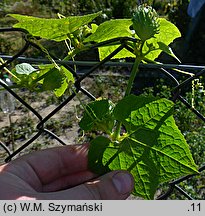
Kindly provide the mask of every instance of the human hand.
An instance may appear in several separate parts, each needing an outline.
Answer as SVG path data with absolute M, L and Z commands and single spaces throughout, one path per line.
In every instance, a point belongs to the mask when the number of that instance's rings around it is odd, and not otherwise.
M 89 200 L 112 199 L 120 200 L 125 199 L 129 196 L 133 188 L 133 177 L 126 171 L 113 171 L 102 176 L 98 177 L 88 169 L 88 162 L 87 157 L 88 149 L 88 145 L 70 145 L 66 146 L 57 147 L 39 151 L 20 157 L 6 164 L 0 166 L 0 200 L 15 200 L 19 199 L 24 200 L 34 200 L 38 199 L 43 200 Z

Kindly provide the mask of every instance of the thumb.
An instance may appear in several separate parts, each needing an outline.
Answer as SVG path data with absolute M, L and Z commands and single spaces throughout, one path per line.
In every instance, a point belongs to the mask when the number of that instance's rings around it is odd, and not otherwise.
M 71 200 L 121 200 L 125 199 L 129 196 L 133 189 L 134 185 L 134 181 L 132 176 L 129 172 L 125 171 L 113 171 L 111 172 L 106 174 L 96 179 L 77 186 L 69 189 L 57 192 L 41 194 L 40 200 L 41 199 L 58 199 L 64 200 L 62 199 Z

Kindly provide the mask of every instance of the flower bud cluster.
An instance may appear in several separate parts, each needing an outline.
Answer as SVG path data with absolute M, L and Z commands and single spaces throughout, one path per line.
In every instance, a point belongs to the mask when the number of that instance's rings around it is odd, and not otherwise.
M 142 5 L 136 9 L 136 11 L 133 16 L 132 20 L 133 24 L 133 28 L 135 31 L 135 32 L 137 35 L 143 42 L 155 36 L 155 34 L 158 34 L 159 32 L 159 28 L 160 26 L 158 18 L 158 15 L 154 9 L 150 6 L 145 7 Z

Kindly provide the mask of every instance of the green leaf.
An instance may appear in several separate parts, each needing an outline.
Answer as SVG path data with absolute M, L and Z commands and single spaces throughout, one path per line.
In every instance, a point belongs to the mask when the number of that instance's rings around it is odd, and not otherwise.
M 103 162 L 103 154 L 106 149 L 109 145 L 110 144 L 110 140 L 108 138 L 101 136 L 100 136 L 95 139 L 92 140 L 90 144 L 88 155 L 89 161 L 88 160 L 88 165 L 92 170 L 94 172 L 99 174 L 103 174 L 109 171 L 110 170 L 108 167 L 104 166 L 102 160 Z M 97 150 L 96 148 L 97 146 Z
M 67 69 L 63 66 L 60 67 L 65 76 L 67 84 L 68 83 L 69 84 L 70 83 L 74 83 L 75 81 L 73 74 Z
M 94 129 L 109 133 L 111 133 L 114 123 L 114 119 L 113 121 L 112 116 L 113 104 L 108 100 L 97 100 L 92 102 L 87 105 L 84 112 L 83 117 L 80 122 L 79 125 L 81 128 L 82 129 L 86 131 L 90 131 Z
M 44 79 L 43 84 L 43 90 L 47 91 L 48 90 L 54 90 L 60 88 L 63 82 L 63 78 L 64 78 L 63 74 L 57 69 L 55 67 L 51 69 L 47 73 Z
M 120 121 L 124 121 L 129 116 L 132 111 L 144 106 L 147 103 L 157 99 L 152 96 L 146 96 L 148 97 L 141 96 L 137 96 L 132 94 L 125 97 L 117 103 L 117 104 L 114 109 L 113 113 L 116 119 Z
M 173 52 L 171 48 L 162 42 L 158 42 L 159 48 L 159 49 L 163 51 L 174 58 L 180 63 L 182 62 L 178 59 L 178 58 Z
M 92 23 L 91 26 L 91 33 L 95 33 L 96 29 L 97 31 L 98 25 L 93 23 Z
M 61 85 L 59 88 L 54 89 L 54 92 L 57 97 L 61 97 L 64 93 L 74 82 L 74 78 L 72 73 L 65 68 L 66 67 L 61 66 L 61 70 L 63 73 L 64 74 L 63 77 Z
M 99 56 L 100 60 L 103 60 L 105 58 L 119 47 L 118 45 L 112 45 L 114 46 L 102 47 L 98 48 L 99 52 Z M 131 58 L 135 58 L 135 55 L 131 52 L 126 49 L 122 49 L 120 52 L 115 55 L 112 59 L 121 59 L 130 57 Z
M 41 77 L 41 72 L 38 70 L 32 67 L 30 64 L 26 63 L 22 63 L 22 64 L 15 65 L 17 66 L 12 70 L 12 73 L 16 76 L 12 78 L 14 82 L 18 85 L 22 87 L 29 88 L 27 89 L 33 90 L 37 87 L 35 81 L 40 75 Z M 16 77 L 18 78 L 15 78 Z
M 96 154 L 100 157 L 98 161 L 97 157 L 91 161 L 96 163 L 90 163 L 90 167 L 95 166 L 112 170 L 127 170 L 131 172 L 135 180 L 135 185 L 133 194 L 148 199 L 153 199 L 156 191 L 160 183 L 166 182 L 185 175 L 198 173 L 197 168 L 190 152 L 189 147 L 175 123 L 172 113 L 174 104 L 170 101 L 166 99 L 147 98 L 142 96 L 138 97 L 138 96 L 131 95 L 119 102 L 114 111 L 113 115 L 119 120 L 126 124 L 127 131 L 118 142 L 114 143 L 110 140 L 106 140 L 105 144 L 100 143 L 103 139 L 97 139 L 91 143 L 92 154 Z M 133 103 L 127 104 L 128 108 L 122 106 L 128 101 Z M 121 110 L 122 116 L 119 115 Z M 100 144 L 101 148 L 97 148 Z
M 28 75 L 34 72 L 34 71 L 38 71 L 29 64 L 27 63 L 20 63 L 22 64 L 17 64 L 15 67 L 17 75 L 18 74 L 23 74 Z
M 131 130 L 130 133 L 131 133 L 135 132 L 132 130 L 138 130 L 138 128 L 142 127 L 152 129 L 154 130 L 155 128 L 160 126 L 159 123 L 164 121 L 162 120 L 168 118 L 166 117 L 172 115 L 173 107 L 174 106 L 173 102 L 164 98 L 156 100 L 156 99 L 152 101 L 148 101 L 146 97 L 146 103 L 141 107 L 137 106 L 137 109 L 131 111 L 129 117 L 125 120 L 134 126 Z
M 47 75 L 47 74 L 50 70 L 54 68 L 54 65 L 52 64 L 44 64 L 42 65 L 38 65 L 39 71 L 41 73 L 41 77 L 40 75 L 36 81 L 40 84 L 43 84 L 44 79 Z
M 30 34 L 34 36 L 38 36 L 42 38 L 51 40 L 60 41 L 64 40 L 68 38 L 68 34 L 72 33 L 78 29 L 82 26 L 87 24 L 91 22 L 94 19 L 102 13 L 101 12 L 90 14 L 89 15 L 79 16 L 72 16 L 60 19 L 50 19 L 27 16 L 16 14 L 10 14 L 10 16 L 18 20 L 20 22 L 14 25 L 15 28 L 21 28 L 27 30 Z
M 115 38 L 122 37 L 131 37 L 132 35 L 132 33 L 130 29 L 129 29 L 132 24 L 132 21 L 129 19 L 115 19 L 117 20 L 112 20 L 104 22 L 101 24 L 99 26 L 95 32 L 96 33 L 94 33 L 84 40 L 84 42 L 92 42 L 90 41 L 96 42 L 100 42 Z
M 84 42 L 89 42 L 93 41 L 96 42 L 100 42 L 108 40 L 115 38 L 122 37 L 132 37 L 132 32 L 130 29 L 131 24 L 132 26 L 132 21 L 129 19 L 115 19 L 117 20 L 113 20 L 107 21 L 101 24 L 94 33 L 84 40 Z M 103 59 L 116 49 L 120 45 L 114 45 L 110 46 L 100 47 L 99 50 L 100 59 L 102 60 Z M 122 51 L 117 54 L 114 58 L 134 57 L 134 55 L 130 52 L 125 49 L 122 50 Z
M 146 96 L 148 97 L 141 96 L 129 95 L 118 102 L 113 111 L 114 118 L 119 121 L 123 123 L 127 130 L 129 130 L 130 126 L 131 126 L 130 123 L 127 123 L 127 120 L 130 115 L 132 111 L 138 109 L 142 107 L 146 104 L 155 100 L 157 100 L 152 96 Z
M 94 13 L 82 16 L 71 16 L 64 19 L 67 19 L 69 22 L 69 29 L 70 33 L 74 32 L 75 31 L 80 28 L 80 27 L 89 23 L 93 21 L 94 19 L 102 14 L 102 12 L 96 12 L 98 13 Z
M 160 22 L 160 27 L 159 34 L 156 34 L 155 37 L 148 40 L 147 41 L 148 44 L 152 44 L 157 50 L 152 51 L 148 53 L 145 57 L 150 60 L 154 60 L 159 56 L 162 51 L 159 47 L 160 44 L 158 44 L 159 42 L 162 43 L 167 46 L 175 40 L 176 38 L 181 37 L 181 34 L 177 27 L 175 25 L 163 18 L 159 18 Z M 150 50 L 146 43 L 145 44 L 143 47 L 143 53 L 145 53 Z
M 74 82 L 74 78 L 71 72 L 66 69 L 65 67 L 61 66 L 59 71 L 57 68 L 53 67 L 55 66 L 49 68 L 49 66 L 47 66 L 48 71 L 45 73 L 44 71 L 44 78 L 42 84 L 43 91 L 44 90 L 54 91 L 55 95 L 58 97 L 62 96 L 65 91 L 69 86 L 69 83 L 73 83 Z
M 147 40 L 143 47 L 143 53 L 147 53 L 149 50 L 149 44 L 156 49 L 152 51 L 145 55 L 146 59 L 152 60 L 156 59 L 162 51 L 164 51 L 175 58 L 176 58 L 172 50 L 167 46 L 177 38 L 181 36 L 180 32 L 176 26 L 170 22 L 163 18 L 159 18 L 160 26 L 159 30 L 159 34 L 156 34 L 154 38 Z M 89 42 L 93 41 L 96 42 L 100 42 L 115 38 L 122 37 L 133 37 L 133 32 L 129 29 L 133 22 L 129 19 L 118 19 L 114 20 L 107 21 L 101 24 L 97 29 L 94 34 L 90 35 L 84 42 Z M 118 45 L 109 45 L 111 46 L 100 47 L 99 52 L 100 60 L 104 59 L 107 56 L 112 52 L 120 46 Z M 130 57 L 135 58 L 136 56 L 128 50 L 124 49 L 112 58 L 125 58 Z M 136 35 L 134 36 L 139 39 Z
M 72 73 L 64 67 L 62 66 L 58 69 L 52 64 L 44 65 L 40 65 L 38 66 L 38 70 L 34 69 L 31 65 L 27 64 L 23 64 L 17 65 L 16 69 L 11 72 L 18 78 L 14 80 L 17 84 L 21 86 L 29 89 L 33 91 L 41 91 L 45 90 L 54 91 L 55 95 L 58 97 L 62 96 L 63 94 L 74 82 L 75 81 Z

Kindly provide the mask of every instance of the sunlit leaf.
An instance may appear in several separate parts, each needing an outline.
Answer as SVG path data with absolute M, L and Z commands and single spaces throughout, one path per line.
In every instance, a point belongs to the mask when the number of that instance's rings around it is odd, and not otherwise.
M 80 122 L 79 124 L 81 128 L 82 129 L 86 131 L 93 130 L 101 130 L 105 132 L 111 132 L 112 129 L 114 124 L 111 113 L 112 113 L 113 106 L 111 102 L 107 100 L 97 100 L 90 103 L 86 106 L 86 110 L 84 113 L 83 117 Z
M 28 75 L 34 72 L 35 71 L 37 71 L 37 69 L 33 68 L 30 64 L 26 63 L 20 63 L 22 64 L 17 64 L 15 67 L 16 71 L 17 72 L 15 73 Z
M 158 49 L 156 48 L 159 48 L 159 42 L 162 43 L 167 46 L 175 40 L 176 38 L 181 37 L 181 34 L 179 30 L 175 25 L 163 18 L 159 18 L 160 22 L 160 29 L 159 33 L 155 35 L 155 38 L 152 38 L 148 40 L 147 41 L 148 44 L 151 44 L 158 50 L 150 51 L 146 56 L 146 58 L 150 60 L 154 60 L 159 56 L 162 51 L 162 49 Z M 147 45 L 145 44 L 143 47 L 143 52 L 146 53 L 149 49 Z M 164 49 L 163 51 L 165 51 Z
M 109 169 L 112 170 L 127 170 L 131 172 L 135 180 L 135 186 L 133 194 L 148 199 L 153 199 L 156 191 L 160 183 L 167 182 L 184 175 L 193 174 L 197 174 L 197 168 L 190 152 L 189 147 L 180 131 L 176 125 L 172 114 L 174 104 L 170 101 L 166 99 L 147 98 L 142 96 L 139 97 L 132 95 L 121 100 L 114 110 L 114 117 L 126 125 L 127 130 L 120 142 L 114 142 L 107 138 L 98 137 L 91 142 L 91 153 L 88 155 L 98 155 L 93 157 L 89 164 L 91 168 L 100 167 L 99 172 Z M 127 107 L 122 108 L 126 102 Z M 120 118 L 120 112 L 122 115 Z
M 108 40 L 115 38 L 122 37 L 132 37 L 132 32 L 130 29 L 131 24 L 132 26 L 132 21 L 129 19 L 115 19 L 117 20 L 113 20 L 107 21 L 101 24 L 97 29 L 94 34 L 93 34 L 87 38 L 84 42 L 89 42 L 93 41 L 96 42 L 100 42 Z M 114 45 L 110 46 L 100 47 L 99 50 L 100 59 L 102 60 L 117 48 L 120 46 L 118 45 Z M 125 49 L 124 49 L 115 56 L 112 58 L 117 58 L 134 57 L 134 55 L 132 53 Z
M 178 58 L 173 52 L 171 48 L 162 42 L 158 42 L 159 48 L 161 50 L 174 58 L 180 63 L 182 62 L 178 59 Z
M 100 12 L 96 13 L 90 14 L 89 15 L 79 16 L 72 16 L 60 19 L 53 19 L 41 18 L 16 14 L 10 14 L 10 16 L 18 20 L 19 22 L 13 26 L 16 28 L 21 28 L 26 30 L 32 35 L 51 40 L 60 41 L 64 40 L 68 38 L 68 34 L 72 33 L 78 29 L 82 26 L 87 24 L 91 22 L 94 19 L 102 13 Z

